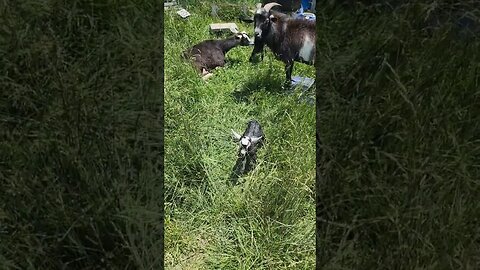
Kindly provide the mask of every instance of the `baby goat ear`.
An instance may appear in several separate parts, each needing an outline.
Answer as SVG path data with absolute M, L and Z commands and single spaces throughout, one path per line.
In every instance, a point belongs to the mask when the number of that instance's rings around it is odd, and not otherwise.
M 241 139 L 241 136 L 232 129 L 231 128 L 232 134 L 234 139 L 239 140 Z

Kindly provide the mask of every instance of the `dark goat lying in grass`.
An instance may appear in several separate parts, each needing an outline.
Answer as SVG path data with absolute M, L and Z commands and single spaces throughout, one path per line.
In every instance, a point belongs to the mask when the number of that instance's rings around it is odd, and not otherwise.
M 291 75 L 295 61 L 310 65 L 314 64 L 316 48 L 316 22 L 303 19 L 295 19 L 285 14 L 270 10 L 275 6 L 279 6 L 279 3 L 270 3 L 262 7 L 258 8 L 254 16 L 255 38 L 254 43 L 254 48 L 250 57 L 250 62 L 252 62 L 256 54 L 260 53 L 263 60 L 263 49 L 266 44 L 275 55 L 277 59 L 285 63 L 286 80 L 285 85 L 290 87 L 291 83 Z
M 238 154 L 238 158 L 234 170 L 234 179 L 238 176 L 246 173 L 253 169 L 255 165 L 256 161 L 256 152 L 258 148 L 262 147 L 265 139 L 265 135 L 259 122 L 255 120 L 252 120 L 248 122 L 246 129 L 242 135 L 240 135 L 233 130 L 232 129 L 233 138 L 239 142 L 240 146 Z
M 183 52 L 183 58 L 188 59 L 192 59 L 195 67 L 197 71 L 201 73 L 206 80 L 211 74 L 210 72 L 217 67 L 223 67 L 225 64 L 225 56 L 228 51 L 235 47 L 240 46 L 250 46 L 250 40 L 247 34 L 243 32 L 240 33 L 237 33 L 233 36 L 226 39 L 220 40 L 207 40 L 197 44 L 189 48 Z

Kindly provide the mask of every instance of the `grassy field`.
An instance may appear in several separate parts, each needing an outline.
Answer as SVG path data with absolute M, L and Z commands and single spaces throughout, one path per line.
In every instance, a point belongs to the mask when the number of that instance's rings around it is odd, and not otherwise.
M 0 269 L 159 269 L 162 262 L 162 172 L 162 72 L 161 7 L 149 1 L 85 1 L 1 1 L 0 7 Z
M 314 190 L 315 172 L 315 106 L 298 101 L 298 92 L 289 95 L 281 90 L 284 77 L 284 66 L 268 52 L 263 62 L 254 65 L 247 61 L 253 47 L 241 47 L 233 49 L 227 55 L 229 65 L 214 71 L 214 75 L 206 83 L 197 75 L 191 65 L 180 58 L 181 52 L 188 47 L 207 39 L 217 38 L 209 33 L 208 23 L 234 21 L 243 30 L 252 35 L 254 25 L 241 23 L 237 19 L 242 10 L 242 4 L 255 2 L 242 2 L 232 5 L 223 2 L 219 3 L 218 18 L 211 16 L 211 3 L 204 1 L 188 1 L 184 7 L 193 15 L 187 19 L 180 18 L 173 10 L 165 11 L 165 237 L 165 269 L 313 269 L 315 262 Z M 261 123 L 266 134 L 267 145 L 260 149 L 257 168 L 242 179 L 238 185 L 233 185 L 229 178 L 236 160 L 237 145 L 231 138 L 230 128 L 242 133 L 249 119 L 256 119 Z M 298 64 L 293 74 L 312 77 L 315 73 L 313 68 Z
M 480 264 L 480 232 L 478 224 L 480 215 L 480 70 L 480 43 L 477 37 L 464 31 L 466 23 L 458 23 L 461 15 L 468 11 L 478 17 L 480 9 L 471 5 L 464 7 L 435 1 L 398 6 L 394 12 L 385 5 L 360 5 L 368 1 L 358 1 L 357 7 L 323 4 L 317 17 L 319 63 L 317 77 L 317 116 L 320 148 L 318 162 L 317 248 L 318 266 L 322 269 L 477 269 Z

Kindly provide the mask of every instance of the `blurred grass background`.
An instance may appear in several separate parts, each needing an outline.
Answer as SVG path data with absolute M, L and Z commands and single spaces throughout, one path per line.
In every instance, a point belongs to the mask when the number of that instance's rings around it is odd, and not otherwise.
M 318 57 L 317 80 L 318 175 L 317 188 L 317 257 L 319 269 L 478 269 L 480 262 L 480 232 L 479 228 L 480 206 L 480 103 L 479 6 L 475 1 L 348 1 L 323 1 L 317 4 Z
M 215 70 L 213 76 L 205 83 L 188 62 L 182 60 L 180 56 L 183 50 L 206 39 L 223 38 L 229 34 L 217 36 L 209 33 L 209 23 L 235 22 L 241 31 L 246 31 L 253 39 L 253 24 L 245 24 L 238 19 L 245 7 L 253 10 L 255 1 L 180 1 L 181 5 L 193 15 L 184 20 L 175 13 L 177 9 L 165 10 L 165 237 L 165 269 L 313 269 L 315 262 L 314 184 L 315 178 L 315 106 L 299 100 L 300 91 L 287 93 L 280 89 L 285 76 L 283 64 L 273 58 L 272 53 L 267 49 L 264 61 L 253 65 L 247 61 L 254 47 L 237 47 L 227 53 L 227 66 Z M 256 169 L 242 179 L 240 185 L 232 185 L 229 178 L 236 161 L 238 146 L 231 138 L 230 128 L 242 133 L 249 119 L 257 119 L 264 129 L 267 141 L 266 146 L 258 151 L 258 163 Z M 313 77 L 315 73 L 313 67 L 297 63 L 293 75 Z M 212 5 L 218 6 L 217 13 L 212 15 Z M 315 92 L 312 88 L 308 93 L 313 97 Z
M 161 165 L 163 148 L 162 135 L 162 17 L 160 4 L 153 1 L 111 1 L 63 0 L 27 1 L 1 1 L 0 6 L 0 241 L 0 269 L 159 269 L 162 262 L 162 169 Z

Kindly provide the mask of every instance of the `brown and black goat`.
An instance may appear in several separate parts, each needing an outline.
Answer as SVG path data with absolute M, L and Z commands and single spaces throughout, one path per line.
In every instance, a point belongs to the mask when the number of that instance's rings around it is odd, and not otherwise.
M 206 79 L 212 75 L 210 72 L 217 67 L 223 67 L 225 64 L 225 56 L 228 51 L 237 46 L 250 46 L 250 40 L 248 36 L 245 32 L 237 32 L 234 36 L 221 40 L 206 40 L 195 45 L 187 49 L 183 52 L 183 58 L 192 60 L 194 66 L 198 72 L 202 74 L 203 78 Z
M 295 61 L 310 65 L 314 65 L 316 46 L 316 25 L 314 21 L 303 19 L 297 19 L 282 13 L 271 10 L 274 6 L 281 6 L 277 3 L 269 3 L 262 7 L 257 8 L 254 18 L 254 28 L 255 32 L 254 47 L 249 61 L 253 63 L 255 55 L 260 53 L 263 60 L 263 50 L 265 45 L 271 49 L 277 59 L 285 63 L 285 69 L 286 77 L 285 86 L 291 86 L 291 77 Z

